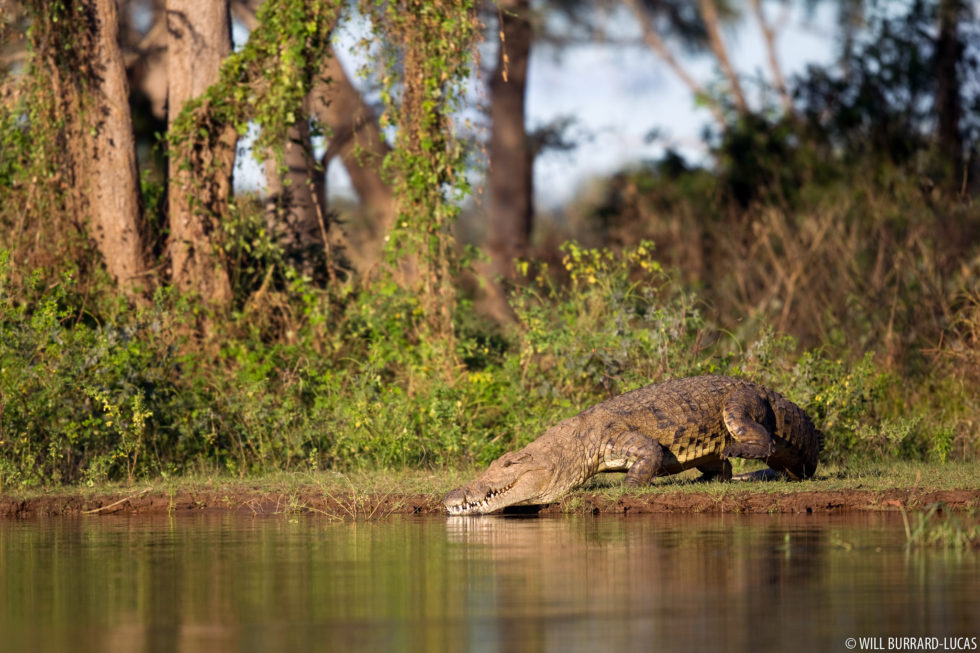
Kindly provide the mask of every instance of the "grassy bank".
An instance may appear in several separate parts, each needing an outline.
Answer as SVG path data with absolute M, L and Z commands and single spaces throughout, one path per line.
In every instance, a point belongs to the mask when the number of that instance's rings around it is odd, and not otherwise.
M 222 476 L 193 476 L 128 484 L 113 483 L 15 491 L 3 496 L 1 514 L 7 517 L 128 514 L 189 514 L 203 511 L 269 515 L 306 514 L 333 519 L 377 519 L 393 514 L 443 514 L 441 499 L 448 491 L 479 474 L 480 468 L 431 471 L 407 470 L 383 471 L 273 473 L 247 479 Z M 810 481 L 698 483 L 694 472 L 656 480 L 649 488 L 629 489 L 622 484 L 622 474 L 602 475 L 553 506 L 545 508 L 547 513 L 742 512 L 845 512 L 857 510 L 917 510 L 939 501 L 956 510 L 980 508 L 980 482 L 971 464 L 890 462 L 847 467 L 828 464 Z

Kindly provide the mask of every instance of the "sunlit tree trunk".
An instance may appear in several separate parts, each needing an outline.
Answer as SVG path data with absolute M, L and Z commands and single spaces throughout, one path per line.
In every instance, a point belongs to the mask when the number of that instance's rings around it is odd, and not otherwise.
M 97 31 L 95 59 L 100 72 L 93 90 L 95 123 L 88 131 L 92 158 L 86 164 L 89 189 L 90 222 L 95 240 L 110 274 L 124 291 L 131 292 L 142 281 L 145 268 L 139 177 L 128 97 L 128 87 L 121 53 L 118 44 L 118 20 L 115 0 L 97 0 L 94 4 Z
M 489 247 L 495 273 L 505 278 L 512 278 L 515 273 L 514 259 L 526 257 L 533 223 L 533 157 L 526 129 L 525 101 L 528 65 L 533 37 L 533 30 L 529 17 L 529 0 L 501 0 L 499 4 L 500 14 L 500 39 L 496 67 L 490 82 L 490 105 L 491 129 L 489 150 L 490 166 L 488 182 L 489 192 Z
M 168 193 L 170 234 L 171 280 L 181 291 L 198 293 L 205 299 L 222 305 L 232 298 L 228 271 L 221 265 L 216 246 L 216 217 L 222 215 L 231 189 L 231 174 L 235 153 L 236 135 L 233 127 L 226 127 L 221 134 L 212 135 L 211 142 L 215 144 L 211 152 L 198 153 L 212 169 L 220 173 L 211 177 L 218 180 L 216 184 L 199 184 L 180 168 L 181 161 L 171 159 Z M 227 0 L 167 0 L 166 11 L 168 38 L 168 126 L 172 127 L 175 119 L 186 102 L 200 95 L 217 79 L 221 63 L 231 50 L 230 18 Z

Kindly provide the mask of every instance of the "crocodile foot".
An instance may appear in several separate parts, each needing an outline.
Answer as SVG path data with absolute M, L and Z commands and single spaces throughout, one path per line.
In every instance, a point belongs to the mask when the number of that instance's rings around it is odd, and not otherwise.
M 731 480 L 740 481 L 772 481 L 785 480 L 790 479 L 788 475 L 782 472 L 769 468 L 734 475 Z
M 773 444 L 771 440 L 767 442 L 743 442 L 735 441 L 730 443 L 725 449 L 723 453 L 724 457 L 736 457 L 748 459 L 766 460 L 773 452 Z

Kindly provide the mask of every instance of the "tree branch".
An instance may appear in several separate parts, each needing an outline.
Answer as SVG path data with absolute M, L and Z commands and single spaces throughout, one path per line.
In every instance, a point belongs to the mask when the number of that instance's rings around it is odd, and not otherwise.
M 705 100 L 709 109 L 720 126 L 724 127 L 726 123 L 723 113 L 715 100 L 710 95 L 679 63 L 673 56 L 663 39 L 655 28 L 649 16 L 642 8 L 637 0 L 625 0 L 627 4 L 636 17 L 642 29 L 644 41 L 668 67 L 691 91 L 696 96 Z
M 773 28 L 766 20 L 761 0 L 751 0 L 752 7 L 761 31 L 763 35 L 770 68 L 776 90 L 785 113 L 791 119 L 795 114 L 791 98 L 788 92 L 776 52 L 775 43 L 775 33 Z
M 723 74 L 728 80 L 736 107 L 740 114 L 744 115 L 748 113 L 748 106 L 737 75 L 729 58 L 720 32 L 717 6 L 713 0 L 700 0 L 701 11 L 709 39 L 709 46 L 717 58 Z

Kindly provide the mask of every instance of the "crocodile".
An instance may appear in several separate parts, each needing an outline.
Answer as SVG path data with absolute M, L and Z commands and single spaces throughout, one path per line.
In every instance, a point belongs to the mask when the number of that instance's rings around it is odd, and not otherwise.
M 755 473 L 756 479 L 782 472 L 795 481 L 813 476 L 824 437 L 802 409 L 778 393 L 748 380 L 718 375 L 708 375 L 663 381 L 608 399 L 554 425 L 523 449 L 503 454 L 475 481 L 451 491 L 442 501 L 450 515 L 494 513 L 510 506 L 551 504 L 598 473 L 626 471 L 625 484 L 635 487 L 647 484 L 656 476 L 667 476 L 695 467 L 703 473 L 702 479 L 730 480 L 733 476 L 729 457 L 764 460 L 770 469 Z

